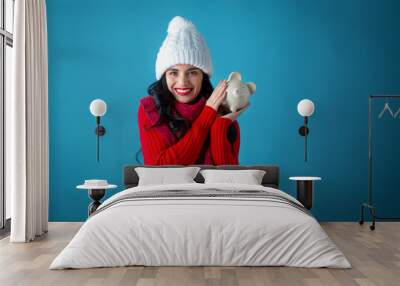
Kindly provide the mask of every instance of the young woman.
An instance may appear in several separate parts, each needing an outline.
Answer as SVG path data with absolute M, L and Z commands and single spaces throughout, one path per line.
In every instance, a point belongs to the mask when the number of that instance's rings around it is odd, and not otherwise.
M 212 70 L 211 59 L 206 45 L 203 39 L 191 22 L 179 16 L 172 19 L 169 25 L 167 37 L 164 41 L 157 56 L 156 67 L 156 75 L 157 81 L 149 86 L 148 91 L 149 95 L 140 100 L 138 115 L 140 138 L 145 165 L 177 165 L 208 164 L 215 165 L 230 164 L 237 165 L 240 142 L 239 126 L 236 119 L 244 110 L 226 114 L 221 105 L 226 96 L 227 81 L 223 80 L 219 82 L 214 91 L 210 81 Z

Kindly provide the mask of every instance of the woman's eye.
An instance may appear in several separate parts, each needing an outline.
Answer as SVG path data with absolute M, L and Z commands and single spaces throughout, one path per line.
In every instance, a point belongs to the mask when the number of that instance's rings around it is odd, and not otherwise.
M 196 76 L 198 75 L 198 71 L 192 71 L 191 70 L 190 75 L 195 76 Z
M 173 71 L 174 72 L 170 72 L 170 75 L 175 76 L 177 76 L 177 72 Z

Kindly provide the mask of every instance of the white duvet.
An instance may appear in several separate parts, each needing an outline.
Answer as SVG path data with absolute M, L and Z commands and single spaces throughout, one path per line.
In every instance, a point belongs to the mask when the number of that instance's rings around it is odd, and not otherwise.
M 125 201 L 112 205 L 91 217 L 85 222 L 72 240 L 50 265 L 50 269 L 103 267 L 135 265 L 157 266 L 279 266 L 350 268 L 350 263 L 327 235 L 316 220 L 311 216 L 290 205 L 264 200 L 240 198 L 196 198 L 183 199 L 171 198 L 158 198 L 135 201 Z M 100 209 L 120 197 L 133 192 L 173 190 L 203 190 L 207 188 L 217 188 L 223 190 L 263 190 L 282 195 L 295 202 L 294 198 L 276 189 L 261 186 L 230 184 L 193 184 L 162 185 L 130 188 L 111 197 L 101 205 Z

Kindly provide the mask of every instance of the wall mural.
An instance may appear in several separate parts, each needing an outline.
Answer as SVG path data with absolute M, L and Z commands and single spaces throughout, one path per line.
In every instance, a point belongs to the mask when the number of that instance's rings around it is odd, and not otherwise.
M 400 1 L 351 1 L 352 5 L 327 1 L 252 1 L 250 13 L 247 1 L 237 1 L 228 5 L 222 1 L 140 1 L 118 1 L 118 6 L 108 1 L 80 1 L 79 9 L 68 0 L 48 1 L 49 107 L 49 160 L 50 168 L 49 221 L 84 221 L 87 217 L 87 205 L 91 202 L 87 194 L 75 190 L 75 186 L 89 179 L 103 179 L 119 187 L 106 192 L 105 199 L 123 189 L 123 166 L 137 164 L 167 165 L 209 163 L 214 164 L 275 165 L 280 167 L 280 188 L 296 197 L 296 185 L 288 178 L 294 176 L 317 176 L 322 178 L 314 195 L 313 212 L 319 220 L 359 220 L 360 203 L 366 201 L 368 186 L 368 137 L 366 99 L 370 93 L 393 94 L 399 93 L 400 41 L 397 27 Z M 374 174 L 377 179 L 374 200 L 380 216 L 397 216 L 400 191 L 394 188 L 398 174 L 394 174 L 400 158 L 397 154 L 399 138 L 398 126 L 400 102 L 383 99 L 374 103 Z M 225 96 L 229 96 L 229 76 L 231 72 L 241 72 L 241 83 L 255 82 L 257 90 L 249 98 L 250 106 L 235 113 L 224 106 Z M 101 124 L 106 130 L 105 136 L 96 135 L 97 121 L 89 111 L 89 105 L 95 99 L 102 99 L 107 105 L 107 113 L 101 117 Z M 312 99 L 317 111 L 303 124 L 310 112 L 296 112 L 296 105 L 304 99 Z M 302 131 L 309 130 L 306 138 L 299 135 L 299 126 Z M 105 41 L 104 34 L 112 34 L 112 41 Z M 379 120 L 385 101 L 389 103 Z M 172 21 L 177 14 L 185 18 Z M 96 148 L 99 139 L 99 154 Z

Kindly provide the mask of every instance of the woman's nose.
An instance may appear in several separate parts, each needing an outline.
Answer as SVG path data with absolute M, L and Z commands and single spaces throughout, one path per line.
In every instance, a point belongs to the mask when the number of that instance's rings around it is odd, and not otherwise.
M 183 85 L 187 83 L 188 81 L 188 77 L 185 75 L 180 75 L 178 78 L 178 84 L 183 84 Z

